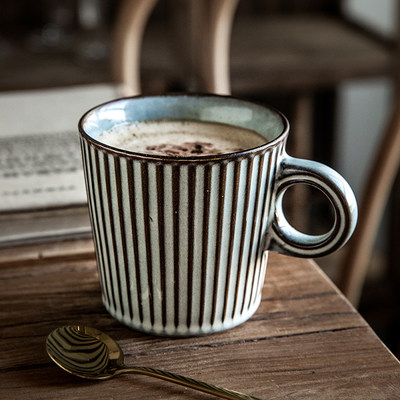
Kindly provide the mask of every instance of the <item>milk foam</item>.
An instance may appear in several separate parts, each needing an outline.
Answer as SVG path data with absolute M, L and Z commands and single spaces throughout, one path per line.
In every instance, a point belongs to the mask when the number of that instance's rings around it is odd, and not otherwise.
M 109 130 L 102 132 L 97 140 L 114 147 L 138 153 L 157 155 L 189 157 L 232 153 L 256 147 L 263 144 L 267 141 L 256 132 L 242 128 L 226 124 L 202 121 L 184 120 L 163 120 L 159 121 L 142 121 L 116 126 Z

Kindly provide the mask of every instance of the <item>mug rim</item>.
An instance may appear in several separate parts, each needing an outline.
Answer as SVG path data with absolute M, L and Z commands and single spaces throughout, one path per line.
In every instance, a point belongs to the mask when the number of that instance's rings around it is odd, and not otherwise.
M 276 146 L 287 138 L 290 126 L 288 119 L 283 113 L 274 107 L 260 102 L 246 99 L 229 95 L 225 95 L 204 93 L 166 93 L 161 94 L 125 96 L 116 98 L 102 103 L 95 106 L 86 111 L 79 120 L 78 125 L 79 132 L 82 137 L 96 147 L 104 151 L 133 159 L 151 160 L 155 161 L 190 162 L 206 162 L 242 158 L 248 155 L 259 153 Z M 259 107 L 268 110 L 277 116 L 282 121 L 282 131 L 274 139 L 267 141 L 261 145 L 240 151 L 213 155 L 178 156 L 153 154 L 136 152 L 112 146 L 96 139 L 86 132 L 84 128 L 84 124 L 91 115 L 102 108 L 108 105 L 119 102 L 140 99 L 163 98 L 169 98 L 167 97 L 180 98 L 198 98 L 231 99 L 235 101 Z M 235 126 L 233 123 L 229 125 Z

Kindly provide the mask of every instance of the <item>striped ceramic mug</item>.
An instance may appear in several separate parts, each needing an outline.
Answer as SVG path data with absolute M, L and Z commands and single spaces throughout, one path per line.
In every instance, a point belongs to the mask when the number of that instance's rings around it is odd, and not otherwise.
M 161 96 L 123 98 L 101 105 L 87 112 L 79 123 L 84 169 L 101 286 L 103 303 L 111 315 L 130 327 L 152 334 L 179 336 L 205 334 L 227 329 L 246 321 L 259 306 L 269 250 L 302 257 L 312 257 L 325 255 L 341 247 L 353 232 L 357 217 L 357 206 L 352 190 L 340 175 L 328 167 L 315 162 L 292 158 L 286 154 L 285 147 L 289 126 L 285 117 L 274 109 L 230 97 L 211 95 L 167 95 Z M 149 155 L 124 150 L 107 145 L 97 140 L 100 133 L 122 123 L 164 119 L 203 121 L 233 125 L 255 131 L 265 138 L 265 143 L 251 149 L 223 155 L 181 157 Z M 300 233 L 288 224 L 282 209 L 282 198 L 287 188 L 296 183 L 306 183 L 321 190 L 330 201 L 335 212 L 335 219 L 332 229 L 324 235 L 313 236 Z

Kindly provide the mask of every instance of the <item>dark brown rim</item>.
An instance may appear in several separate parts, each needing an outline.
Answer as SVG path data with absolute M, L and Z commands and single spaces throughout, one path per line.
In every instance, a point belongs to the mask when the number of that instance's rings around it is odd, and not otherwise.
M 133 159 L 158 161 L 181 162 L 203 162 L 242 158 L 248 155 L 264 151 L 275 146 L 288 136 L 289 128 L 289 122 L 285 115 L 275 108 L 259 102 L 231 96 L 213 94 L 193 93 L 167 93 L 156 95 L 141 95 L 121 97 L 105 102 L 93 107 L 83 114 L 79 121 L 78 126 L 79 131 L 82 137 L 87 141 L 106 152 L 112 153 Z M 258 106 L 271 111 L 277 115 L 283 121 L 283 130 L 276 138 L 260 146 L 244 150 L 239 152 L 235 152 L 217 155 L 201 156 L 189 156 L 185 157 L 179 156 L 166 156 L 134 152 L 114 147 L 101 142 L 93 138 L 85 132 L 83 126 L 87 118 L 96 111 L 107 105 L 121 101 L 133 99 L 148 98 L 160 98 L 163 97 L 181 97 L 204 98 L 208 97 L 224 99 L 225 98 L 233 99 L 237 101 Z

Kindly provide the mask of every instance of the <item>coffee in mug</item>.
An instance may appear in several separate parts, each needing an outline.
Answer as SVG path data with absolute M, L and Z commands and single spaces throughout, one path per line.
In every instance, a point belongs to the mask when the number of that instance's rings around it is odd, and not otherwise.
M 97 140 L 114 147 L 138 153 L 166 156 L 186 157 L 197 156 L 204 156 L 233 153 L 256 147 L 265 143 L 265 138 L 253 131 L 221 123 L 212 123 L 203 121 L 185 120 L 162 120 L 158 121 L 139 121 L 129 124 L 118 125 L 109 130 L 102 132 Z

